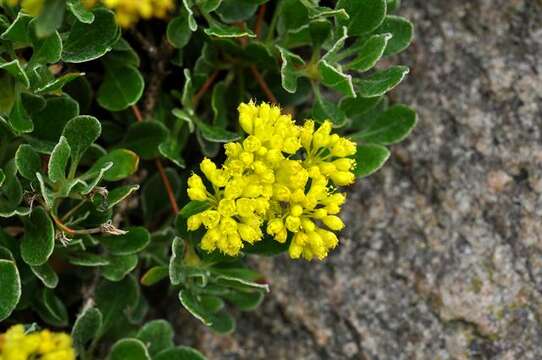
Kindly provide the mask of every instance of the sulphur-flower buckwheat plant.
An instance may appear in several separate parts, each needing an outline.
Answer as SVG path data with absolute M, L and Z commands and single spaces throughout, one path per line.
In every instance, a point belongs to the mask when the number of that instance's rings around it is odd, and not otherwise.
M 232 142 L 225 145 L 226 160 L 220 170 L 209 158 L 201 161 L 200 168 L 213 191 L 209 192 L 201 177 L 194 173 L 188 180 L 187 194 L 191 200 L 208 202 L 209 208 L 188 218 L 187 222 L 188 230 L 195 231 L 203 225 L 207 230 L 201 241 L 201 248 L 207 251 L 218 249 L 229 256 L 237 256 L 245 243 L 252 244 L 262 240 L 264 231 L 280 244 L 286 242 L 289 234 L 292 238 L 289 247 L 289 255 L 295 259 L 301 256 L 308 260 L 315 258 L 322 260 L 339 243 L 335 233 L 345 226 L 337 215 L 346 197 L 337 187 L 353 184 L 355 177 L 354 172 L 355 160 L 351 158 L 357 152 L 355 143 L 337 134 L 331 134 L 332 126 L 328 120 L 316 128 L 314 121 L 308 119 L 302 127 L 295 124 L 290 115 L 282 114 L 279 107 L 264 103 L 257 105 L 251 102 L 239 104 L 239 124 L 248 136 L 241 142 Z
M 407 76 L 409 68 L 394 64 L 396 57 L 412 41 L 413 25 L 398 14 L 399 0 L 274 0 L 0 0 L 0 334 L 0 360 L 129 359 L 160 360 L 174 359 L 205 360 L 202 352 L 174 343 L 178 336 L 173 308 L 180 308 L 220 335 L 235 331 L 234 313 L 257 309 L 277 274 L 261 274 L 250 266 L 263 257 L 284 256 L 294 259 L 324 261 L 338 253 L 341 231 L 347 226 L 340 217 L 350 187 L 380 169 L 391 155 L 389 147 L 405 139 L 416 124 L 416 113 L 405 105 L 395 103 L 387 94 Z

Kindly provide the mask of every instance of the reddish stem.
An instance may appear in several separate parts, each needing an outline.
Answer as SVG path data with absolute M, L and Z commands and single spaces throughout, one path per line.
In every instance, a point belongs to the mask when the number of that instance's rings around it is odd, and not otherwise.
M 250 68 L 256 80 L 263 91 L 266 95 L 269 101 L 274 104 L 278 104 L 278 101 L 269 88 L 265 80 L 261 74 L 258 70 L 255 65 L 251 65 Z
M 167 175 L 159 158 L 155 158 L 156 167 L 157 167 L 161 177 L 162 181 L 164 184 L 168 197 L 171 207 L 173 215 L 177 215 L 179 211 L 179 210 L 173 190 L 171 184 Z
M 255 33 L 257 37 L 258 38 L 259 38 L 261 33 L 263 21 L 265 15 L 266 9 L 266 4 L 262 4 L 259 9 L 255 26 Z
M 201 98 L 209 89 L 211 85 L 212 85 L 219 73 L 219 70 L 215 70 L 212 75 L 208 78 L 195 95 L 193 96 L 192 101 L 194 105 L 194 109 L 197 105 L 197 104 Z
M 140 111 L 138 106 L 137 105 L 133 105 L 132 108 L 132 110 L 137 121 L 137 122 L 141 122 L 143 121 L 143 117 L 141 111 Z

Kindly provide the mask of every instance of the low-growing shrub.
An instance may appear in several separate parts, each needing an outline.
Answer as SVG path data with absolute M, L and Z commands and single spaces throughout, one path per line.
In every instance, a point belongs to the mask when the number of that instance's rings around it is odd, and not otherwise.
M 407 106 L 390 102 L 386 94 L 403 80 L 409 68 L 393 64 L 396 55 L 410 44 L 413 30 L 410 21 L 393 14 L 399 6 L 399 0 L 342 0 L 336 1 L 294 0 L 2 0 L 0 8 L 0 326 L 0 359 L 96 359 L 203 359 L 201 352 L 173 343 L 174 329 L 165 319 L 178 296 L 178 305 L 218 333 L 233 332 L 232 307 L 245 311 L 256 309 L 269 289 L 266 279 L 275 275 L 258 273 L 247 266 L 247 257 L 286 255 L 293 259 L 323 260 L 340 244 L 338 233 L 344 226 L 339 214 L 347 195 L 344 188 L 380 169 L 390 155 L 388 146 L 404 140 L 416 123 L 416 114 Z

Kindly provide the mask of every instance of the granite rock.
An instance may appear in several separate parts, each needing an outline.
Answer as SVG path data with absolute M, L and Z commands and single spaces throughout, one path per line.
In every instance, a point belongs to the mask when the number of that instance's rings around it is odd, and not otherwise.
M 347 225 L 338 248 L 325 263 L 296 261 L 281 257 L 253 262 L 269 279 L 272 290 L 259 310 L 238 315 L 238 328 L 232 335 L 220 337 L 199 326 L 197 341 L 190 342 L 213 359 L 542 359 L 542 2 L 538 0 L 404 0 L 401 13 L 416 23 L 416 41 L 406 54 L 392 61 L 411 65 L 411 75 L 393 94 L 393 101 L 412 105 L 419 113 L 419 125 L 407 142 L 394 146 L 391 160 L 382 171 L 355 186 L 345 207 L 344 218 Z

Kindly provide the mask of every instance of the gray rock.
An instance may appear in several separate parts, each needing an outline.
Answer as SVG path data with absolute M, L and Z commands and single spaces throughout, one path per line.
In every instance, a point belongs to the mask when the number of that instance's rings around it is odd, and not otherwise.
M 234 334 L 222 338 L 199 326 L 197 346 L 214 359 L 542 359 L 542 108 L 542 2 L 538 0 L 413 0 L 403 2 L 402 13 L 416 23 L 416 43 L 400 60 L 413 68 L 411 74 L 393 95 L 394 100 L 410 104 L 419 112 L 420 124 L 407 142 L 393 147 L 393 158 L 381 172 L 356 185 L 345 208 L 344 217 L 348 227 L 337 250 L 324 263 L 295 261 L 283 257 L 272 260 L 259 260 L 254 264 L 270 279 L 272 291 L 257 311 L 238 315 L 238 328 Z

